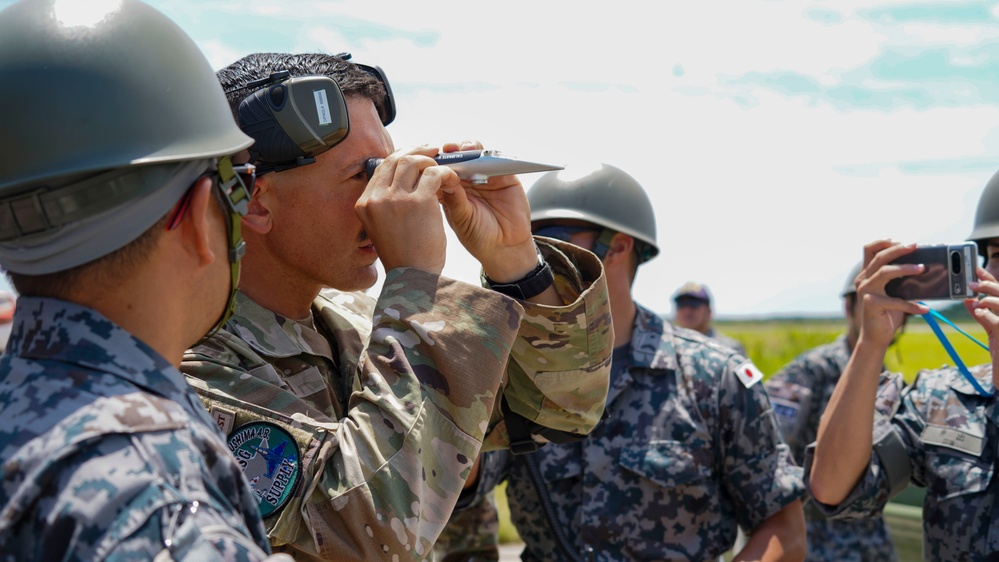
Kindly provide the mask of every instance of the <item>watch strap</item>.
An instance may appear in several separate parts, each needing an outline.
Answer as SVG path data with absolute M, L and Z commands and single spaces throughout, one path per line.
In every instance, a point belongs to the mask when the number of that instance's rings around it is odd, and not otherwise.
M 483 274 L 483 280 L 490 289 L 510 297 L 522 300 L 527 300 L 542 293 L 554 284 L 554 275 L 550 266 L 539 253 L 539 264 L 524 277 L 516 281 L 508 283 L 496 283 Z

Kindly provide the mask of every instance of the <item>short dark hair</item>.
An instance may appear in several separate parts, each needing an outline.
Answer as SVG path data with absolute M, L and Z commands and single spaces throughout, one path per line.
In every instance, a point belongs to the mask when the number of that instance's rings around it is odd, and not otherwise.
M 345 97 L 360 96 L 370 99 L 376 107 L 383 122 L 386 121 L 388 109 L 385 105 L 386 91 L 380 80 L 357 65 L 349 61 L 346 56 L 317 53 L 292 54 L 280 53 L 254 53 L 244 57 L 216 72 L 217 77 L 224 91 L 234 116 L 236 116 L 240 102 L 255 90 L 246 87 L 248 83 L 270 76 L 274 72 L 285 70 L 293 76 L 312 75 L 325 75 L 335 80 Z

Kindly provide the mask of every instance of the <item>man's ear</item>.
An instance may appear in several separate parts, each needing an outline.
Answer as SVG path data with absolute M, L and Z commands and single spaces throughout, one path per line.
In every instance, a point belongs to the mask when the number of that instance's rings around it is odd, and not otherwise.
M 273 173 L 257 177 L 254 187 L 252 196 L 248 204 L 248 213 L 242 217 L 242 228 L 257 234 L 266 234 L 272 229 L 272 222 L 271 207 L 273 203 L 274 189 Z
M 180 243 L 183 250 L 193 254 L 201 266 L 205 266 L 211 263 L 216 257 L 212 242 L 213 230 L 220 227 L 214 223 L 225 221 L 217 209 L 219 205 L 214 201 L 212 191 L 214 187 L 212 178 L 202 177 L 193 185 L 188 207 L 176 231 L 177 235 L 182 237 Z M 225 232 L 223 223 L 221 232 Z
M 624 233 L 617 232 L 611 239 L 605 259 L 614 260 L 628 257 L 634 248 L 634 238 Z

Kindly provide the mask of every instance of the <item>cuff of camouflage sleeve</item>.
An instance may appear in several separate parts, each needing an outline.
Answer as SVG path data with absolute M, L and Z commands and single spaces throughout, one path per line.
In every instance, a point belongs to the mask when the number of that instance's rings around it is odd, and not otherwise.
M 753 529 L 796 500 L 804 499 L 805 489 L 802 480 L 801 468 L 795 465 L 789 449 L 786 444 L 780 444 L 773 450 L 741 465 L 725 478 L 730 481 L 739 482 L 738 489 L 732 492 L 741 504 L 736 511 L 740 526 L 746 529 Z M 744 492 L 751 495 L 739 495 Z
M 603 265 L 595 255 L 577 246 L 563 241 L 541 237 L 535 237 L 535 241 L 542 256 L 551 268 L 555 278 L 555 287 L 563 301 L 568 305 L 579 300 L 588 298 L 586 293 L 592 292 L 596 283 L 603 275 Z M 533 303 L 527 303 L 528 307 Z M 541 307 L 546 305 L 534 305 Z

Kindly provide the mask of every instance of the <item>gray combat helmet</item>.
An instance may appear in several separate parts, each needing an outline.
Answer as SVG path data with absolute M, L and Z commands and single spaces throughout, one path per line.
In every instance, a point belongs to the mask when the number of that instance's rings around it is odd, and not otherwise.
M 979 255 L 985 258 L 985 263 L 988 263 L 987 246 L 988 240 L 999 237 L 999 170 L 988 181 L 981 196 L 977 207 L 973 230 L 967 239 L 977 243 Z
M 660 252 L 656 240 L 656 221 L 651 201 L 642 186 L 631 176 L 619 168 L 603 163 L 598 168 L 580 177 L 571 177 L 571 170 L 549 172 L 540 177 L 527 192 L 531 210 L 531 222 L 536 223 L 564 219 L 580 220 L 592 223 L 614 231 L 630 235 L 645 245 L 646 251 L 640 254 L 640 263 L 650 260 Z
M 66 269 L 107 254 L 136 238 L 171 208 L 195 178 L 212 164 L 214 158 L 239 152 L 253 143 L 235 123 L 213 69 L 195 43 L 169 18 L 138 0 L 123 0 L 93 4 L 76 0 L 31 0 L 20 2 L 0 11 L 0 107 L 6 108 L 0 133 L 0 265 L 18 273 L 43 274 Z

